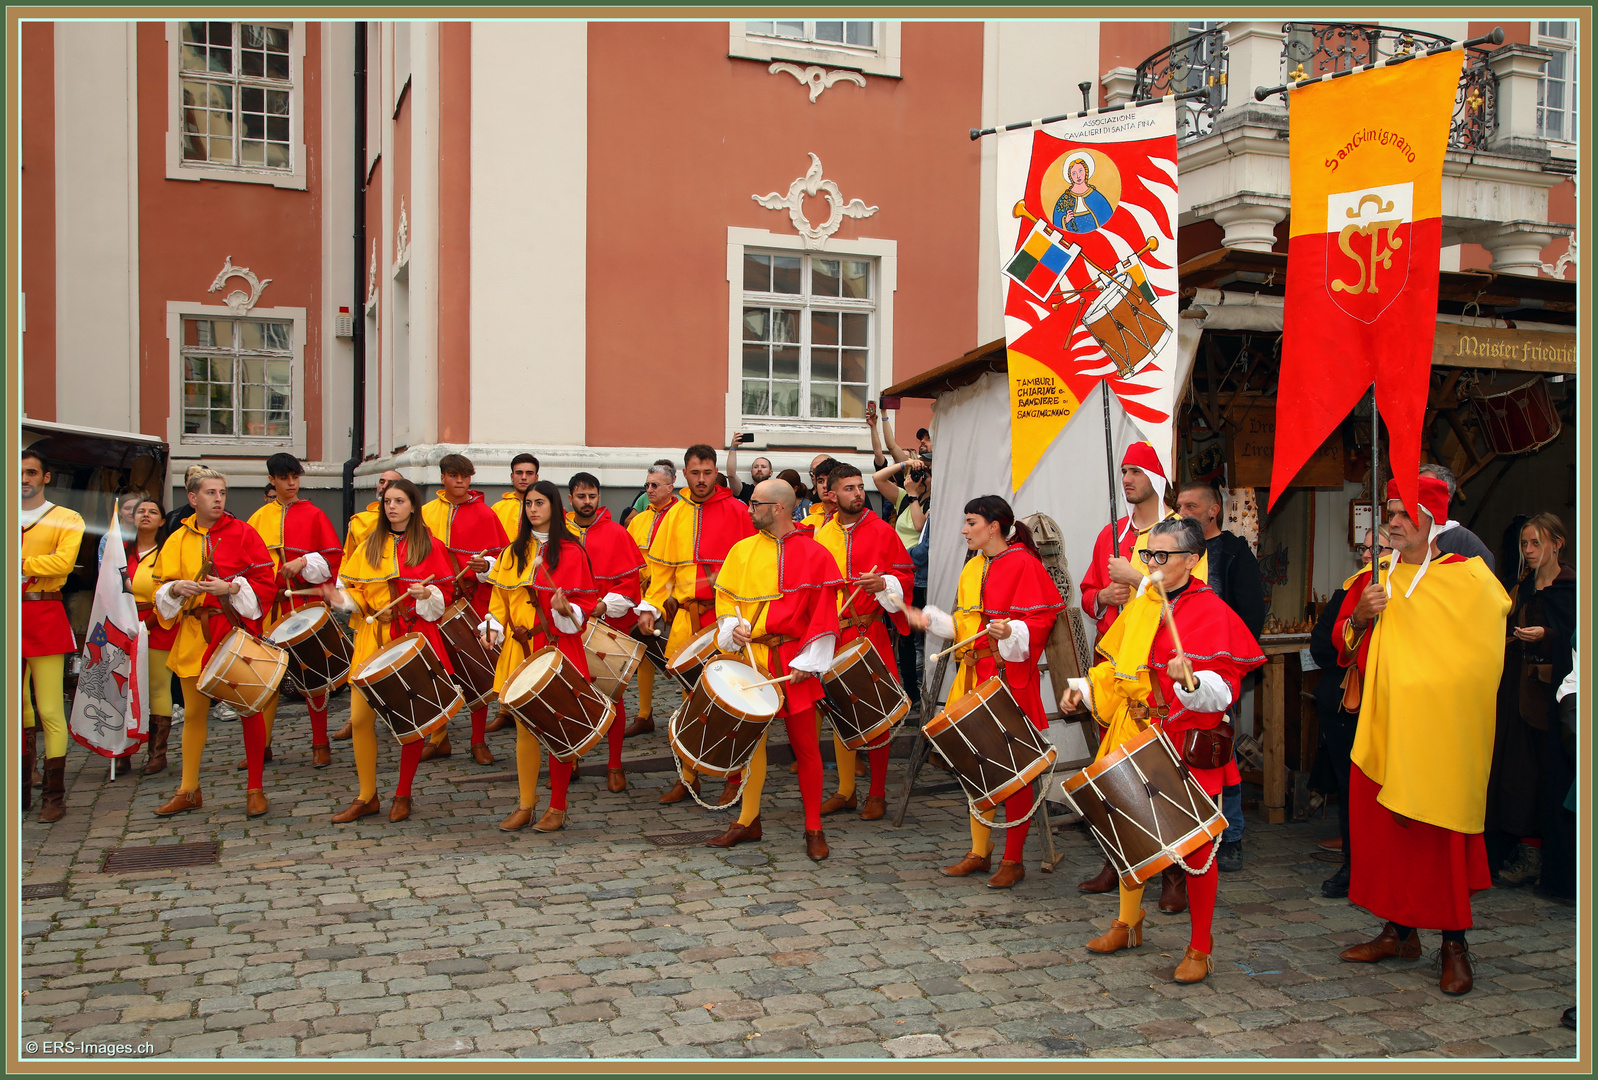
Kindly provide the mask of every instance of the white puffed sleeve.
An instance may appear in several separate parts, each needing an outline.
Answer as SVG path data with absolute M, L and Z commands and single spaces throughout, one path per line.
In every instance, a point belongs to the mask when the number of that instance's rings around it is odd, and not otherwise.
M 928 605 L 923 609 L 928 621 L 928 632 L 938 638 L 951 642 L 956 640 L 956 632 L 952 616 L 934 605 Z
M 729 615 L 720 619 L 716 645 L 724 652 L 732 652 L 737 651 L 737 647 L 734 643 L 732 637 L 734 630 L 741 626 L 752 631 L 752 626 L 747 620 L 737 616 Z
M 426 621 L 435 622 L 440 618 L 448 606 L 441 590 L 436 585 L 427 585 L 426 589 L 427 595 L 416 601 L 415 608 L 417 615 Z
M 1030 629 L 1024 621 L 1011 619 L 1008 623 L 1010 630 L 1009 636 L 996 642 L 998 651 L 1002 659 L 1009 662 L 1023 662 L 1028 659 L 1030 652 Z
M 799 670 L 819 675 L 829 670 L 833 662 L 836 640 L 836 636 L 832 634 L 824 634 L 810 642 L 788 664 L 789 671 Z
M 331 578 L 331 571 L 324 557 L 318 552 L 310 552 L 305 555 L 305 565 L 300 575 L 307 582 L 311 584 L 323 584 Z
M 1202 713 L 1220 713 L 1229 707 L 1233 699 L 1231 690 L 1217 672 L 1205 670 L 1195 672 L 1197 687 L 1191 692 L 1187 691 L 1180 681 L 1175 684 L 1175 693 L 1183 705 L 1191 711 Z
M 233 608 L 243 617 L 249 619 L 257 619 L 261 617 L 262 612 L 258 596 L 246 578 L 241 575 L 232 579 L 232 584 L 239 586 L 239 591 L 228 598 Z
M 895 613 L 903 610 L 903 591 L 902 586 L 898 578 L 893 576 L 884 576 L 885 588 L 874 596 L 882 609 L 890 613 Z

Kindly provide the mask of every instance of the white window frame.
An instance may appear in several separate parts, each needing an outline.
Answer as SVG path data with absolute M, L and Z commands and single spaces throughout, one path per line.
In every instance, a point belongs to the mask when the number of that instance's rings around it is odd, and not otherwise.
M 755 449 L 795 443 L 870 452 L 870 435 L 863 419 L 744 417 L 742 410 L 742 364 L 744 291 L 743 260 L 746 249 L 829 258 L 866 258 L 876 262 L 875 317 L 872 324 L 866 400 L 875 402 L 884 388 L 893 384 L 893 318 L 897 279 L 897 241 L 882 239 L 833 240 L 820 247 L 807 247 L 802 237 L 794 233 L 780 234 L 763 230 L 729 227 L 727 235 L 728 329 L 728 388 L 725 405 L 726 437 L 739 430 L 756 433 Z
M 1564 20 L 1577 36 L 1560 38 L 1546 35 L 1541 30 L 1541 23 L 1557 20 L 1535 20 L 1532 27 L 1535 45 L 1556 52 L 1565 53 L 1566 76 L 1562 81 L 1566 89 L 1566 103 L 1561 110 L 1565 115 L 1565 126 L 1560 137 L 1545 136 L 1539 122 L 1538 136 L 1559 147 L 1568 147 L 1574 150 L 1576 142 L 1575 134 L 1579 123 L 1579 45 L 1580 21 Z M 1539 76 L 1539 98 L 1543 95 L 1547 75 L 1543 74 Z M 1543 106 L 1539 104 L 1537 109 L 1542 110 Z
M 167 441 L 177 457 L 228 456 L 265 456 L 280 452 L 289 452 L 304 458 L 306 444 L 305 397 L 305 343 L 307 328 L 307 309 L 300 307 L 254 308 L 242 315 L 235 314 L 227 306 L 168 301 L 166 310 L 169 347 L 169 409 Z M 186 317 L 217 319 L 256 319 L 292 323 L 291 371 L 292 403 L 291 436 L 286 439 L 268 439 L 227 436 L 185 434 L 183 411 L 184 369 L 182 355 L 182 320 Z
M 877 43 L 873 49 L 838 45 L 834 47 L 810 42 L 750 35 L 746 31 L 746 20 L 729 22 L 729 57 L 762 61 L 782 60 L 859 71 L 865 74 L 901 78 L 901 23 L 897 20 L 876 21 L 872 35 Z
M 181 34 L 179 21 L 166 21 L 168 92 L 166 140 L 166 179 L 196 181 L 204 179 L 272 185 L 280 188 L 303 190 L 307 188 L 304 118 L 306 103 L 304 68 L 306 25 L 304 21 L 284 22 L 272 20 L 229 19 L 234 22 L 242 21 L 286 27 L 290 30 L 289 58 L 290 66 L 290 170 L 280 170 L 254 166 L 188 162 L 182 157 L 181 102 Z

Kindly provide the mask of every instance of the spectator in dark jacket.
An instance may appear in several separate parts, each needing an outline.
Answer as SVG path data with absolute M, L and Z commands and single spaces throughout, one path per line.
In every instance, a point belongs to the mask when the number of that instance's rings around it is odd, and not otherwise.
M 1236 614 L 1256 639 L 1261 635 L 1266 613 L 1263 584 L 1257 560 L 1247 541 L 1238 535 L 1223 530 L 1218 526 L 1224 509 L 1219 489 L 1207 482 L 1190 482 L 1178 491 L 1177 511 L 1181 516 L 1195 519 L 1203 526 L 1208 564 L 1207 583 Z M 1241 784 L 1222 787 L 1222 811 L 1228 823 L 1217 857 L 1218 866 L 1222 872 L 1234 872 L 1242 868 L 1242 838 L 1244 826 Z
M 1496 572 L 1495 559 L 1491 551 L 1480 538 L 1456 520 L 1451 519 L 1443 525 L 1443 531 L 1435 538 L 1440 552 L 1482 558 L 1490 571 Z M 1457 493 L 1458 484 L 1455 475 L 1445 466 L 1431 463 L 1420 465 L 1419 472 L 1422 476 L 1430 475 L 1442 480 L 1447 484 L 1451 504 Z

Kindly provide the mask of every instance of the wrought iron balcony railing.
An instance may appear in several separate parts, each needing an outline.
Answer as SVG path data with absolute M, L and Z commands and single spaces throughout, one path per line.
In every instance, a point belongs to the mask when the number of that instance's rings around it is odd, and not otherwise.
M 1181 102 L 1178 112 L 1178 142 L 1209 133 L 1227 101 L 1227 51 L 1225 30 L 1213 29 L 1190 36 L 1151 55 L 1137 66 L 1133 100 L 1151 100 L 1170 94 L 1204 90 L 1206 97 Z
M 1352 23 L 1287 22 L 1282 26 L 1285 37 L 1282 56 L 1282 82 L 1299 82 L 1326 74 L 1381 62 L 1400 55 L 1421 53 L 1451 46 L 1455 39 L 1433 33 L 1399 27 Z M 1497 79 L 1485 62 L 1486 51 L 1473 49 L 1468 51 L 1457 95 L 1448 148 L 1460 150 L 1485 149 L 1495 131 L 1497 115 Z

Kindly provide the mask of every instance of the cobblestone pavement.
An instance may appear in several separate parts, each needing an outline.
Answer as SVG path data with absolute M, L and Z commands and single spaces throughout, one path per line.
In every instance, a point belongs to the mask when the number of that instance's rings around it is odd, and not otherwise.
M 513 782 L 480 778 L 513 769 L 511 729 L 488 736 L 500 764 L 485 769 L 469 760 L 463 720 L 455 721 L 455 756 L 422 765 L 409 822 L 328 823 L 356 791 L 349 743 L 335 743 L 333 767 L 312 771 L 303 707 L 285 706 L 268 771 L 271 814 L 247 821 L 238 726 L 215 722 L 202 782 L 205 809 L 166 820 L 151 813 L 176 787 L 176 772 L 107 782 L 103 763 L 73 749 L 66 818 L 48 827 L 30 817 L 21 829 L 24 884 L 65 882 L 65 896 L 22 901 L 22 1038 L 150 1044 L 158 1057 L 521 1058 L 1575 1057 L 1575 1034 L 1558 1025 L 1575 996 L 1575 913 L 1520 890 L 1495 889 L 1476 898 L 1475 992 L 1450 999 L 1436 987 L 1437 934 L 1427 933 L 1422 961 L 1342 964 L 1336 951 L 1375 934 L 1375 919 L 1318 891 L 1332 867 L 1311 857 L 1331 821 L 1272 827 L 1249 821 L 1245 870 L 1221 876 L 1214 976 L 1191 988 L 1169 979 L 1187 941 L 1187 917 L 1149 912 L 1144 946 L 1103 958 L 1082 947 L 1115 916 L 1115 896 L 1081 897 L 1074 886 L 1101 864 L 1085 833 L 1055 829 L 1065 860 L 1054 874 L 1039 873 L 1035 828 L 1026 881 L 1006 893 L 937 874 L 968 847 L 963 805 L 946 796 L 917 797 L 902 830 L 845 813 L 827 820 L 832 857 L 819 867 L 804 857 L 796 780 L 779 766 L 768 781 L 764 840 L 725 852 L 698 846 L 658 846 L 646 836 L 720 827 L 726 815 L 656 802 L 669 774 L 632 774 L 630 791 L 612 796 L 593 765 L 573 784 L 569 825 L 556 835 L 499 833 L 496 822 L 516 804 Z M 108 848 L 218 839 L 220 866 L 124 874 L 97 872 Z M 388 740 L 379 755 L 385 812 L 399 755 Z M 664 729 L 629 746 L 629 758 L 664 753 Z

